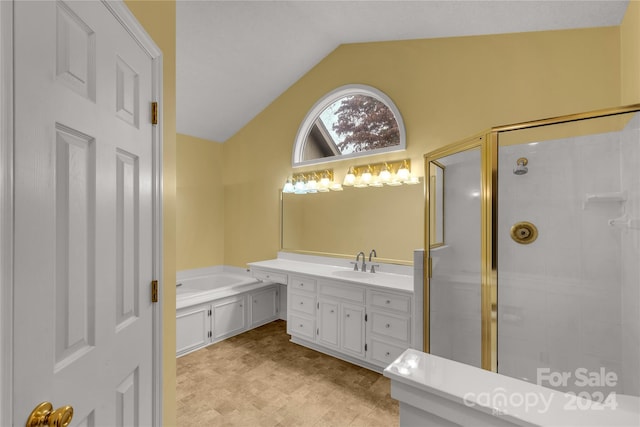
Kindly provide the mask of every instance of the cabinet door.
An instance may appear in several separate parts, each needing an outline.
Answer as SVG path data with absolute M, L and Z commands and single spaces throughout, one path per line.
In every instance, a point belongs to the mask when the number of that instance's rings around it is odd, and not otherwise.
M 276 319 L 278 314 L 278 289 L 276 285 L 262 290 L 256 293 L 250 295 L 251 301 L 251 327 L 256 327 Z
M 338 348 L 339 344 L 339 303 L 331 300 L 321 300 L 319 302 L 319 326 L 318 341 L 323 345 Z
M 193 349 L 204 346 L 209 343 L 209 333 L 211 329 L 210 318 L 209 313 L 210 305 L 194 307 L 191 307 L 178 311 L 176 317 L 176 351 L 177 355 L 183 354 Z
M 345 352 L 360 357 L 365 357 L 365 324 L 364 320 L 365 314 L 365 307 L 343 303 L 341 309 L 341 318 L 342 322 L 341 333 L 341 349 Z
M 222 299 L 214 303 L 213 308 L 213 339 L 218 340 L 230 336 L 247 329 L 247 317 L 246 313 L 245 295 Z

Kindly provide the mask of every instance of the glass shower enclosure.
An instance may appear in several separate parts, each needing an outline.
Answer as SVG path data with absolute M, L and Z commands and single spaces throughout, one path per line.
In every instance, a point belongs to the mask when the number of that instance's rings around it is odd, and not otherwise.
M 425 289 L 425 352 L 565 391 L 592 398 L 612 392 L 640 397 L 640 104 L 495 128 L 424 156 L 428 176 L 425 247 L 429 248 Z

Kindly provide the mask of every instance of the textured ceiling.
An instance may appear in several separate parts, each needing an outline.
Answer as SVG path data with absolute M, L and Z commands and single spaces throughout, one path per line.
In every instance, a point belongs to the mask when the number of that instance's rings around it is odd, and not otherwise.
M 177 132 L 219 142 L 225 142 L 288 88 L 338 46 L 348 43 L 493 34 L 620 25 L 629 1 L 558 0 L 546 1 L 451 0 L 393 1 L 207 1 L 177 0 Z

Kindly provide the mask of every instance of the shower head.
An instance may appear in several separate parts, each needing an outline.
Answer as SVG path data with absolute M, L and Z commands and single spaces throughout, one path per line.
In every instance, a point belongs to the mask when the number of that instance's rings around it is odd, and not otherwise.
M 529 169 L 525 166 L 528 164 L 528 159 L 527 159 L 523 157 L 517 160 L 517 166 L 513 169 L 513 173 L 517 175 L 523 175 L 527 173 Z

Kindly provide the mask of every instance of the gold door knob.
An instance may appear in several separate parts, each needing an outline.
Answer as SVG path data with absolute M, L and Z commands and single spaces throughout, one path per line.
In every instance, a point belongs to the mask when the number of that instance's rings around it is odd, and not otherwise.
M 53 411 L 53 405 L 49 402 L 43 402 L 34 408 L 27 421 L 26 427 L 67 427 L 71 422 L 73 415 L 73 408 L 70 406 L 63 406 Z

